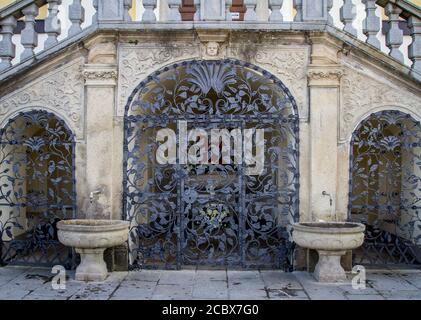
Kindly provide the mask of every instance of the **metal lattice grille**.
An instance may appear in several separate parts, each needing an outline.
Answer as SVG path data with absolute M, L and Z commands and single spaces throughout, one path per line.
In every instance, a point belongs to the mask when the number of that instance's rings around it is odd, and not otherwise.
M 354 133 L 351 141 L 350 194 L 350 213 L 352 219 L 363 222 L 367 227 L 365 241 L 361 249 L 356 252 L 356 263 L 369 264 L 411 264 L 420 263 L 419 256 L 419 250 L 421 242 L 421 125 L 408 115 L 397 111 L 384 111 L 373 114 L 361 123 Z
M 74 218 L 76 206 L 74 168 L 74 137 L 63 121 L 57 119 L 54 115 L 47 112 L 36 110 L 20 114 L 9 122 L 0 132 L 0 244 L 0 263 L 9 264 L 51 265 L 60 264 L 68 267 L 72 266 L 72 251 L 58 242 L 56 225 L 59 220 Z
M 129 246 L 131 267 L 155 267 L 178 268 L 183 265 L 234 265 L 246 267 L 258 267 L 263 266 L 289 268 L 292 249 L 288 224 L 296 219 L 298 212 L 298 117 L 294 100 L 283 84 L 273 76 L 252 65 L 232 60 L 218 61 L 191 61 L 167 67 L 150 76 L 136 88 L 126 105 L 124 159 L 125 164 L 124 181 L 124 203 L 125 219 L 131 221 Z M 179 121 L 185 121 L 188 130 L 200 128 L 208 132 L 214 129 L 236 129 L 259 128 L 265 131 L 265 159 L 263 173 L 259 175 L 245 175 L 245 164 L 181 164 L 177 155 L 177 165 L 161 165 L 156 162 L 155 155 L 158 145 L 155 138 L 158 129 L 169 128 L 179 133 Z

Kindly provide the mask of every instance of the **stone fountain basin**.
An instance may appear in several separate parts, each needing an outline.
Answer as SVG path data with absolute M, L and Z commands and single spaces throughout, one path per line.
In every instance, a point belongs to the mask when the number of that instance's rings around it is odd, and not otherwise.
M 85 281 L 104 281 L 108 274 L 106 264 L 104 260 L 104 253 L 105 249 L 121 245 L 128 240 L 128 236 L 129 222 L 117 220 L 63 220 L 58 222 L 57 226 L 58 230 L 58 238 L 60 242 L 67 246 L 75 248 L 76 252 L 80 254 L 81 258 L 81 262 L 77 268 L 75 276 L 76 280 Z
M 342 256 L 346 254 L 346 251 L 355 249 L 363 244 L 365 227 L 363 224 L 350 222 L 305 222 L 303 223 L 297 223 L 293 224 L 293 240 L 301 247 L 309 249 L 317 250 L 319 258 L 314 271 L 314 277 L 320 282 L 341 282 L 346 281 L 347 277 L 340 261 Z
M 363 224 L 350 222 L 306 222 L 304 223 L 297 223 L 293 224 L 293 240 L 300 246 L 306 248 L 317 250 L 352 250 L 357 248 L 363 244 L 365 227 Z
M 65 245 L 70 247 L 90 249 L 97 248 L 107 248 L 120 245 L 127 241 L 128 235 L 129 221 L 111 220 L 86 220 L 80 219 L 78 220 L 62 220 L 57 223 L 59 241 Z

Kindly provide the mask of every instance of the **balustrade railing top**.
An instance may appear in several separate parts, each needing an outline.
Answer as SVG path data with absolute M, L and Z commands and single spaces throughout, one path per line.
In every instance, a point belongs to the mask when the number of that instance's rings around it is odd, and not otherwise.
M 328 31 L 333 28 L 338 29 L 345 35 L 357 38 L 374 48 L 382 51 L 400 63 L 407 65 L 409 74 L 421 81 L 421 12 L 420 8 L 404 0 L 361 0 L 365 13 L 363 20 L 358 20 L 355 2 L 351 0 L 261 0 L 244 0 L 245 13 L 243 21 L 233 21 L 234 16 L 231 11 L 232 0 L 194 0 L 195 9 L 193 21 L 184 21 L 180 11 L 182 0 L 142 0 L 143 11 L 138 21 L 133 21 L 129 13 L 133 0 L 91 0 L 90 5 L 93 10 L 92 22 L 88 26 L 85 22 L 87 13 L 81 0 L 75 0 L 65 9 L 62 0 L 24 0 L 14 3 L 0 10 L 0 33 L 2 37 L 0 43 L 0 81 L 9 77 L 19 70 L 32 63 L 34 59 L 39 60 L 71 43 L 75 43 L 97 29 L 165 28 L 193 28 L 197 26 L 208 28 L 242 29 L 303 30 L 315 30 Z M 38 41 L 42 38 L 35 26 L 39 8 L 48 5 L 48 14 L 44 24 L 43 41 Z M 384 8 L 387 17 L 384 40 L 380 41 L 379 36 L 383 24 L 378 12 L 380 6 Z M 65 11 L 71 24 L 67 30 L 63 30 L 59 17 L 60 11 Z M 288 21 L 284 16 L 286 5 L 289 12 L 297 12 Z M 406 21 L 409 32 L 405 35 L 401 25 L 402 19 Z M 16 29 L 19 19 L 23 25 L 19 36 Z M 16 44 L 20 46 L 20 56 L 16 57 Z M 18 37 L 21 43 L 15 43 Z

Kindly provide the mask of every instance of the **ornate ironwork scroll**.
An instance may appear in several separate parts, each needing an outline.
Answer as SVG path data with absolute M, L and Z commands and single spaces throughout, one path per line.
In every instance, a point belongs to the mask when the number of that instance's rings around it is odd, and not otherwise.
M 299 202 L 298 149 L 298 117 L 296 104 L 288 89 L 275 77 L 253 65 L 233 60 L 217 61 L 187 61 L 164 68 L 156 72 L 140 83 L 130 97 L 125 109 L 124 174 L 124 219 L 131 221 L 129 243 L 130 263 L 133 268 L 142 267 L 179 268 L 184 265 L 233 265 L 247 267 L 274 267 L 287 269 L 291 267 L 292 244 L 288 224 L 297 219 Z M 159 164 L 156 160 L 156 151 L 159 145 L 155 138 L 158 129 L 167 128 L 179 133 L 178 121 L 186 121 L 188 130 L 201 128 L 209 133 L 213 129 L 264 129 L 265 147 L 265 159 L 263 173 L 259 175 L 246 175 L 245 164 L 224 164 L 220 161 L 213 164 L 182 164 L 177 150 L 177 164 Z
M 45 111 L 33 111 L 22 113 L 12 119 L 8 123 L 0 132 L 0 264 L 10 264 L 51 265 L 60 264 L 70 268 L 73 260 L 72 251 L 60 244 L 57 238 L 57 232 L 56 225 L 59 220 L 75 217 L 76 202 L 75 191 L 74 162 L 74 137 L 63 121 L 59 120 L 52 114 Z
M 349 207 L 351 219 L 363 222 L 367 228 L 364 245 L 357 251 L 355 257 L 356 263 L 367 264 L 413 264 L 420 263 L 421 227 L 421 130 L 420 123 L 416 121 L 409 115 L 396 111 L 383 111 L 371 115 L 365 120 L 360 125 L 354 132 L 351 143 L 350 182 L 350 203 Z

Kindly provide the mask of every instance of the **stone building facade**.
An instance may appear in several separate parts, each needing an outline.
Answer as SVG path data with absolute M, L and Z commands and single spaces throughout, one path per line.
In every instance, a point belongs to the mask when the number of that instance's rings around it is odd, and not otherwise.
M 332 26 L 329 0 L 293 1 L 298 14 L 291 23 L 275 15 L 278 1 L 268 1 L 272 12 L 267 21 L 258 21 L 255 15 L 256 1 L 246 1 L 244 22 L 226 21 L 228 1 L 212 1 L 212 12 L 202 11 L 197 23 L 179 21 L 178 1 L 167 1 L 168 21 L 153 22 L 155 1 L 144 1 L 145 11 L 141 22 L 127 21 L 128 1 L 99 1 L 95 3 L 98 12 L 91 26 L 81 29 L 80 1 L 73 1 L 73 37 L 55 43 L 55 28 L 50 28 L 51 46 L 35 54 L 29 16 L 35 16 L 36 3 L 1 14 L 2 36 L 0 94 L 0 125 L 2 129 L 1 226 L 3 263 L 55 264 L 68 257 L 54 241 L 54 218 L 131 219 L 132 227 L 128 247 L 115 249 L 111 255 L 119 267 L 182 267 L 193 264 L 257 267 L 264 266 L 291 269 L 304 267 L 312 256 L 295 248 L 288 235 L 291 221 L 339 221 L 361 219 L 371 228 L 367 238 L 367 252 L 361 254 L 365 263 L 377 263 L 379 255 L 390 263 L 418 263 L 421 226 L 420 204 L 421 92 L 421 11 L 403 1 L 378 1 L 378 5 L 385 6 L 390 19 L 387 45 L 394 57 L 381 51 L 371 36 L 381 27 L 366 17 L 367 44 L 353 35 L 352 1 L 345 1 L 341 19 L 348 32 Z M 246 177 L 238 167 L 225 165 L 218 169 L 178 166 L 174 168 L 158 166 L 153 160 L 156 131 L 183 118 L 191 128 L 217 123 L 212 128 L 243 126 L 252 123 L 268 130 L 266 156 L 268 163 L 263 179 Z M 26 32 L 21 37 L 27 55 L 16 65 L 5 64 L 13 57 L 7 41 L 8 28 L 21 13 L 26 16 Z M 394 50 L 402 45 L 403 30 L 399 28 L 399 17 L 407 19 L 413 43 L 409 50 L 410 65 L 404 65 L 402 56 Z M 215 210 L 220 224 L 210 228 L 207 210 Z M 199 68 L 204 75 L 195 87 L 190 77 Z M 369 16 L 376 1 L 365 1 Z M 222 99 L 226 111 L 217 110 L 216 102 Z M 248 95 L 259 102 L 245 103 Z M 194 225 L 196 215 L 201 215 L 198 226 Z M 268 104 L 277 110 L 261 109 Z M 58 1 L 46 1 L 54 8 Z M 171 92 L 159 92 L 160 85 Z M 214 68 L 222 67 L 220 75 Z M 174 98 L 176 89 L 182 92 Z

